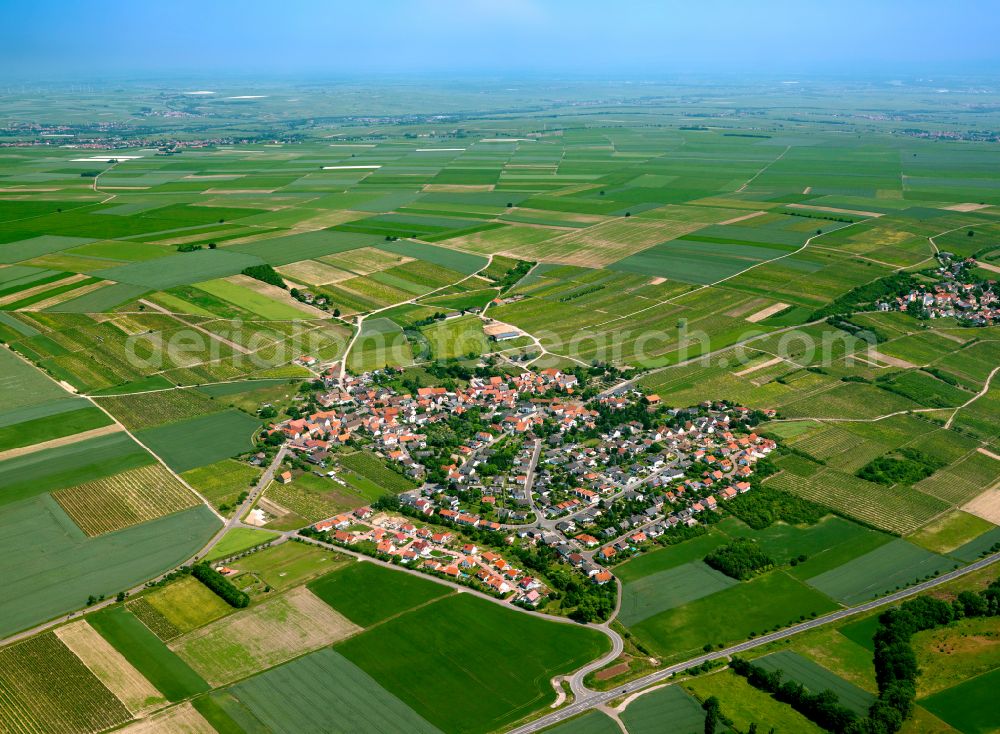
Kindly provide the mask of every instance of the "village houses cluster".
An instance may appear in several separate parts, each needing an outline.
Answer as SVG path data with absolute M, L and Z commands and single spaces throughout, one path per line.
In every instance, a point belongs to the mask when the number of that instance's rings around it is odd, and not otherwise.
M 662 408 L 659 397 L 634 390 L 615 391 L 586 404 L 573 396 L 578 387 L 576 376 L 555 369 L 472 379 L 463 388 L 423 387 L 408 395 L 378 384 L 374 374 L 328 378 L 328 390 L 317 397 L 322 410 L 272 426 L 304 460 L 324 467 L 334 446 L 360 438 L 422 486 L 400 496 L 401 504 L 416 521 L 388 512 L 375 512 L 366 507 L 317 523 L 313 528 L 340 545 L 363 547 L 407 565 L 469 583 L 528 606 L 537 607 L 549 592 L 542 581 L 518 569 L 494 550 L 482 551 L 462 535 L 464 529 L 501 533 L 506 545 L 551 546 L 557 557 L 600 586 L 614 579 L 607 568 L 677 526 L 698 524 L 697 516 L 750 489 L 754 463 L 776 448 L 775 442 L 752 431 L 750 410 L 718 402 L 682 409 Z M 422 462 L 438 455 L 427 450 L 427 433 L 431 425 L 475 409 L 489 429 L 469 432 L 453 449 L 434 482 L 425 481 L 431 467 Z M 652 424 L 624 419 L 617 424 L 612 416 L 637 405 L 658 419 Z M 499 474 L 483 471 L 511 441 L 510 461 Z M 421 527 L 419 518 L 436 525 Z
M 972 326 L 989 326 L 1000 322 L 1000 298 L 994 290 L 996 280 L 971 281 L 964 275 L 977 264 L 973 258 L 955 259 L 948 253 L 938 253 L 939 266 L 935 271 L 940 281 L 930 286 L 920 285 L 904 295 L 878 303 L 880 311 L 907 311 L 928 319 L 955 318 Z

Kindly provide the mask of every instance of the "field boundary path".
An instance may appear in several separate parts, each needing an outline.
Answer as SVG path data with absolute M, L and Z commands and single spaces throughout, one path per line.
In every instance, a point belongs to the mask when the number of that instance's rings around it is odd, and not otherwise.
M 0 462 L 5 460 L 57 447 L 70 445 L 90 439 L 122 431 L 122 426 L 116 422 L 108 425 L 30 445 L 7 450 L 0 453 Z
M 478 276 L 492 265 L 494 255 L 487 255 L 487 263 L 477 271 L 454 282 L 440 287 L 410 299 L 389 305 L 361 314 L 357 315 L 355 327 L 355 332 L 345 348 L 343 356 L 331 364 L 341 366 L 338 379 L 339 384 L 343 387 L 343 377 L 346 373 L 349 356 L 352 348 L 361 334 L 364 320 L 379 313 L 396 308 L 403 305 L 414 304 L 418 301 L 441 291 L 462 283 L 471 278 Z
M 139 299 L 140 303 L 162 314 L 169 316 L 179 322 L 190 328 L 194 329 L 227 346 L 243 354 L 250 354 L 252 351 L 239 344 L 212 332 L 197 324 L 192 323 L 182 318 L 178 315 L 159 305 L 145 299 Z

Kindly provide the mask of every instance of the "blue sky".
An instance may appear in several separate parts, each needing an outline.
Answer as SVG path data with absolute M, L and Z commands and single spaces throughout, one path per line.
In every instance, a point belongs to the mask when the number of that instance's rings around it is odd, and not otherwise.
M 411 73 L 610 76 L 626 74 L 651 78 L 690 73 L 900 73 L 995 72 L 1000 70 L 1000 2 L 996 0 L 704 0 L 353 0 L 106 0 L 96 3 L 62 0 L 34 3 L 0 0 L 0 75 L 28 80 L 59 76 L 162 74 L 176 72 L 346 76 Z

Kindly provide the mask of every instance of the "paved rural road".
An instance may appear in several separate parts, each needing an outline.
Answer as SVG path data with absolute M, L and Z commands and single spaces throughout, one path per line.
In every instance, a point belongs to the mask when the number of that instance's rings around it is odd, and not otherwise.
M 260 529 L 256 527 L 242 522 L 241 518 L 253 505 L 257 498 L 270 483 L 288 452 L 287 444 L 282 444 L 271 463 L 264 471 L 259 479 L 244 501 L 227 521 L 217 537 L 219 538 L 232 527 L 242 527 Z M 218 538 L 214 538 L 208 545 L 213 545 Z
M 627 693 L 633 693 L 652 685 L 663 682 L 677 673 L 710 660 L 725 658 L 842 619 L 886 606 L 988 566 L 1000 560 L 1000 553 L 995 553 L 962 568 L 954 570 L 930 580 L 855 607 L 839 610 L 815 619 L 717 651 L 708 653 L 668 667 L 608 691 L 600 692 L 587 691 L 582 697 L 578 695 L 574 703 L 560 710 L 513 729 L 508 730 L 507 734 L 525 734 L 549 727 L 591 709 L 605 704 Z

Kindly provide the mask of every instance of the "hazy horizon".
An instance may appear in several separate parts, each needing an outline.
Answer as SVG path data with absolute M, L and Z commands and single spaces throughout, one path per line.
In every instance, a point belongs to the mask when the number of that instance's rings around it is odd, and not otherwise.
M 349 78 L 372 76 L 410 78 L 416 76 L 526 78 L 551 75 L 585 79 L 631 78 L 654 79 L 674 76 L 721 75 L 872 77 L 955 75 L 991 76 L 1000 72 L 1000 14 L 988 0 L 969 0 L 947 8 L 927 0 L 871 2 L 848 0 L 835 5 L 767 0 L 752 4 L 731 0 L 694 6 L 690 3 L 637 1 L 615 6 L 593 0 L 511 0 L 501 3 L 478 0 L 389 0 L 364 6 L 341 2 L 295 1 L 279 5 L 250 0 L 236 4 L 181 1 L 140 5 L 110 0 L 96 13 L 91 6 L 57 0 L 42 6 L 0 7 L 0 75 L 7 80 L 32 82 L 44 79 L 192 77 Z

